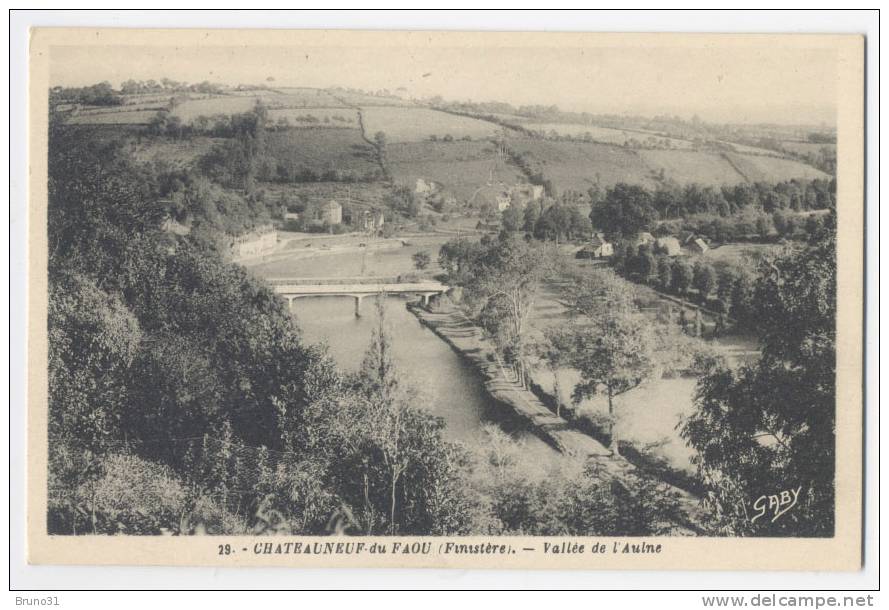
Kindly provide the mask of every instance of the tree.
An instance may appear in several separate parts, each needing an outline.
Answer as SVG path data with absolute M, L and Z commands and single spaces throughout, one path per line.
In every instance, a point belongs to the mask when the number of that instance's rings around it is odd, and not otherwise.
M 693 272 L 691 267 L 685 262 L 676 258 L 672 264 L 672 275 L 671 282 L 673 289 L 677 294 L 682 295 L 687 293 L 692 284 L 693 278 Z
M 697 452 L 695 459 L 700 475 L 711 492 L 711 501 L 727 531 L 738 534 L 796 536 L 832 536 L 834 522 L 835 413 L 836 409 L 835 378 L 836 282 L 835 227 L 832 219 L 817 241 L 805 249 L 764 260 L 756 284 L 756 326 L 762 348 L 759 361 L 735 370 L 719 360 L 710 363 L 707 373 L 699 380 L 695 410 L 680 432 Z M 758 496 L 763 488 L 792 489 L 800 495 L 793 512 L 780 519 L 762 519 L 752 522 L 741 506 Z
M 590 219 L 595 227 L 602 230 L 612 239 L 627 238 L 635 236 L 639 232 L 649 230 L 658 217 L 657 212 L 653 206 L 651 194 L 644 187 L 619 183 L 608 190 L 602 204 L 593 208 L 590 215 Z
M 501 224 L 504 231 L 515 232 L 522 228 L 523 220 L 523 212 L 518 206 L 512 205 L 501 213 Z
M 619 440 L 616 427 L 615 398 L 637 387 L 652 377 L 656 367 L 655 353 L 656 340 L 651 323 L 638 309 L 633 301 L 633 293 L 612 272 L 597 272 L 583 279 L 575 286 L 570 304 L 574 311 L 584 316 L 584 323 L 570 329 L 571 344 L 569 348 L 571 365 L 580 372 L 581 378 L 573 393 L 575 403 L 604 391 L 607 399 L 610 428 L 610 448 L 614 456 L 619 455 Z
M 403 438 L 407 433 L 405 426 L 407 422 L 406 411 L 412 397 L 409 390 L 403 386 L 395 368 L 391 352 L 391 340 L 386 327 L 384 299 L 381 295 L 376 301 L 378 324 L 372 335 L 371 342 L 359 372 L 361 387 L 368 399 L 371 412 L 366 415 L 371 428 L 371 435 L 380 453 L 388 475 L 390 496 L 389 509 L 389 534 L 396 534 L 396 486 L 410 463 L 410 454 L 404 450 Z
M 553 265 L 552 254 L 548 253 L 545 245 L 523 239 L 517 235 L 503 233 L 498 240 L 465 250 L 462 271 L 456 278 L 463 284 L 465 297 L 473 314 L 494 341 L 499 353 L 514 370 L 521 385 L 527 384 L 527 362 L 529 346 L 526 340 L 529 319 L 542 282 Z M 454 244 L 456 248 L 466 248 L 465 243 L 461 246 Z
M 665 256 L 660 256 L 657 261 L 657 271 L 658 285 L 659 289 L 666 292 L 670 290 L 672 281 L 672 267 L 670 259 Z
M 706 301 L 716 286 L 717 278 L 716 273 L 712 265 L 699 261 L 693 266 L 693 286 L 698 290 L 701 301 Z
M 50 284 L 48 322 L 49 364 L 49 436 L 52 442 L 69 443 L 97 454 L 107 451 L 110 443 L 119 436 L 121 419 L 127 407 L 127 384 L 129 369 L 138 351 L 143 332 L 136 317 L 119 299 L 102 291 L 91 281 L 80 274 L 66 274 L 54 277 Z
M 756 217 L 755 225 L 756 231 L 760 238 L 764 240 L 768 238 L 771 233 L 772 225 L 772 221 L 770 217 L 766 215 L 760 215 Z
M 563 404 L 562 385 L 559 370 L 569 363 L 569 354 L 571 343 L 571 337 L 565 334 L 564 329 L 553 328 L 547 330 L 544 335 L 544 339 L 537 346 L 538 357 L 549 370 L 553 377 L 553 391 L 556 404 L 556 415 L 561 417 L 561 408 Z
M 466 533 L 474 504 L 463 484 L 468 462 L 464 451 L 442 439 L 443 420 L 429 415 L 417 406 L 421 399 L 416 390 L 404 380 L 392 356 L 393 344 L 385 317 L 384 296 L 377 299 L 377 325 L 356 380 L 357 401 L 337 398 L 332 405 L 338 411 L 328 415 L 338 423 L 331 425 L 339 439 L 332 452 L 339 453 L 331 467 L 341 474 L 343 490 L 362 519 L 367 534 L 373 534 L 378 522 L 390 534 L 435 534 Z
M 751 326 L 755 321 L 754 288 L 754 279 L 750 273 L 741 269 L 735 278 L 731 288 L 730 298 L 731 306 L 731 315 L 740 323 L 746 326 Z
M 406 186 L 402 185 L 397 185 L 388 194 L 386 198 L 387 205 L 393 210 L 408 218 L 414 218 L 418 215 L 420 208 L 416 195 L 413 190 Z
M 527 233 L 534 233 L 538 221 L 542 212 L 542 204 L 536 200 L 528 203 L 525 207 L 523 215 L 523 230 Z
M 430 254 L 426 251 L 419 251 L 412 255 L 414 266 L 417 270 L 425 270 L 429 265 L 431 261 Z

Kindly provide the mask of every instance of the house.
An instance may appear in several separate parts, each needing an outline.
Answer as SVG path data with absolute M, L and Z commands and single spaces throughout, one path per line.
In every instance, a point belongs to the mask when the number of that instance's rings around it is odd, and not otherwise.
M 342 223 L 343 211 L 342 206 L 334 200 L 330 200 L 319 207 L 316 214 L 317 219 L 328 225 L 337 225 Z
M 613 244 L 607 241 L 602 233 L 594 233 L 588 245 L 591 249 L 595 258 L 608 257 L 612 256 L 614 252 Z
M 502 212 L 510 207 L 512 203 L 511 196 L 506 192 L 500 192 L 495 196 L 495 201 L 498 211 Z
M 661 237 L 656 240 L 655 245 L 656 250 L 668 256 L 678 256 L 681 252 L 681 247 L 678 239 L 674 237 Z
M 369 231 L 373 231 L 382 228 L 384 221 L 384 216 L 382 211 L 370 210 L 364 210 L 362 217 L 362 229 Z
M 647 232 L 640 232 L 637 236 L 634 246 L 648 245 L 654 243 L 655 239 L 651 233 Z
M 524 202 L 537 201 L 543 198 L 544 191 L 543 186 L 528 184 L 519 184 L 513 186 L 508 189 L 508 194 L 513 201 L 520 201 Z
M 284 219 L 285 221 L 292 220 L 299 220 L 300 216 L 300 214 L 295 212 L 285 212 L 284 215 Z
M 688 245 L 689 249 L 694 252 L 700 254 L 704 254 L 710 249 L 708 244 L 701 238 L 698 237 L 692 240 Z
M 418 178 L 416 182 L 415 192 L 417 195 L 426 196 L 430 195 L 436 192 L 437 188 L 436 184 L 432 181 L 427 181 L 422 178 Z
M 595 233 L 589 243 L 579 250 L 575 256 L 578 258 L 588 258 L 592 259 L 609 257 L 613 255 L 613 244 L 607 241 L 601 233 Z

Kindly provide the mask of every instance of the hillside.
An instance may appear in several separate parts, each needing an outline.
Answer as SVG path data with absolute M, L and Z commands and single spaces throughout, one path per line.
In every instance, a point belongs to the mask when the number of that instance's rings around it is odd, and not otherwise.
M 632 183 L 652 187 L 656 186 L 656 179 L 652 169 L 637 152 L 626 148 L 592 143 L 542 140 L 534 139 L 510 140 L 509 146 L 512 151 L 523 156 L 561 191 L 570 190 L 584 192 L 596 183 L 605 188 L 620 182 Z
M 259 101 L 267 108 L 269 154 L 275 159 L 274 180 L 295 183 L 359 181 L 366 185 L 383 179 L 376 149 L 369 143 L 378 131 L 386 134 L 386 166 L 395 183 L 413 186 L 418 179 L 435 182 L 460 202 L 476 199 L 498 185 L 528 182 L 528 175 L 540 174 L 534 179 L 551 181 L 557 192 L 574 191 L 583 193 L 596 184 L 605 189 L 621 181 L 652 188 L 665 181 L 712 186 L 828 177 L 806 161 L 823 168 L 824 164 L 806 156 L 820 154 L 824 145 L 793 141 L 786 143 L 787 158 L 779 152 L 731 142 L 714 143 L 709 148 L 698 141 L 667 136 L 665 132 L 646 131 L 628 120 L 624 129 L 616 123 L 562 122 L 509 114 L 471 115 L 434 109 L 388 95 L 373 95 L 342 89 L 283 88 L 124 95 L 119 106 L 73 105 L 67 123 L 93 129 L 135 129 L 149 125 L 165 110 L 196 132 L 187 138 L 141 136 L 130 140 L 135 157 L 150 161 L 164 160 L 181 167 L 192 164 L 223 140 L 205 136 L 218 119 L 251 111 Z M 525 165 L 526 176 L 516 163 L 506 163 L 497 156 L 492 139 L 505 136 L 510 152 Z M 521 126 L 538 134 L 531 138 L 494 121 Z
M 494 145 L 488 142 L 472 141 L 438 142 L 416 142 L 391 144 L 388 148 L 388 165 L 395 181 L 412 187 L 418 179 L 439 183 L 459 201 L 469 201 L 477 191 L 489 183 L 503 182 L 509 184 L 525 182 L 525 178 L 515 166 L 498 160 Z
M 483 139 L 493 137 L 498 131 L 502 131 L 501 127 L 493 123 L 479 119 L 460 116 L 423 107 L 408 107 L 380 106 L 362 108 L 365 132 L 370 136 L 380 131 L 385 133 L 389 142 L 416 142 L 426 140 L 433 136 L 440 139 L 449 136 L 454 139 L 468 138 L 473 139 Z

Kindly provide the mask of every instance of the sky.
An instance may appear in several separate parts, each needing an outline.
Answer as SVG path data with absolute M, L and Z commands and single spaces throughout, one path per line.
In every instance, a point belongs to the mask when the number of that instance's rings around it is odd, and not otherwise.
M 837 63 L 834 51 L 770 45 L 740 48 L 629 47 L 440 47 L 252 46 L 81 46 L 53 47 L 50 78 L 53 85 L 78 86 L 107 80 L 116 86 L 130 78 L 141 80 L 167 77 L 178 81 L 320 87 L 340 86 L 372 90 L 403 88 L 403 93 L 416 97 L 440 96 L 453 101 L 504 101 L 516 105 L 530 104 L 557 105 L 563 110 L 618 114 L 698 116 L 705 121 L 736 123 L 833 124 L 835 120 Z

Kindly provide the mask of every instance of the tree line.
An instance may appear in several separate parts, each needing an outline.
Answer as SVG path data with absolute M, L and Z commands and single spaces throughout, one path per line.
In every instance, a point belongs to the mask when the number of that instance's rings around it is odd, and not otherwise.
M 572 389 L 570 401 L 576 405 L 595 394 L 606 396 L 605 434 L 615 456 L 622 450 L 615 423 L 620 396 L 671 371 L 695 371 L 698 378 L 693 412 L 679 424 L 679 433 L 693 450 L 698 483 L 706 492 L 703 502 L 708 506 L 712 531 L 733 535 L 831 536 L 834 524 L 835 318 L 836 296 L 835 215 L 829 214 L 808 244 L 764 257 L 752 273 L 718 273 L 704 262 L 695 266 L 654 256 L 647 249 L 621 259 L 619 270 L 684 294 L 693 288 L 703 295 L 717 293 L 758 338 L 762 355 L 751 364 L 732 365 L 718 352 L 706 349 L 700 341 L 685 350 L 674 325 L 665 324 L 641 310 L 642 300 L 631 285 L 607 269 L 573 271 L 542 242 L 503 232 L 498 238 L 486 237 L 479 242 L 459 238 L 443 245 L 438 258 L 449 282 L 462 288 L 461 308 L 481 326 L 521 385 L 530 386 L 530 372 L 535 366 L 550 369 L 555 380 L 554 401 L 557 414 L 563 401 L 557 370 L 572 367 L 581 377 Z M 798 514 L 777 522 L 750 522 L 748 505 L 762 484 L 802 489 Z M 548 324 L 541 340 L 535 333 L 530 319 L 546 279 L 564 282 L 563 300 L 568 314 L 564 323 Z

